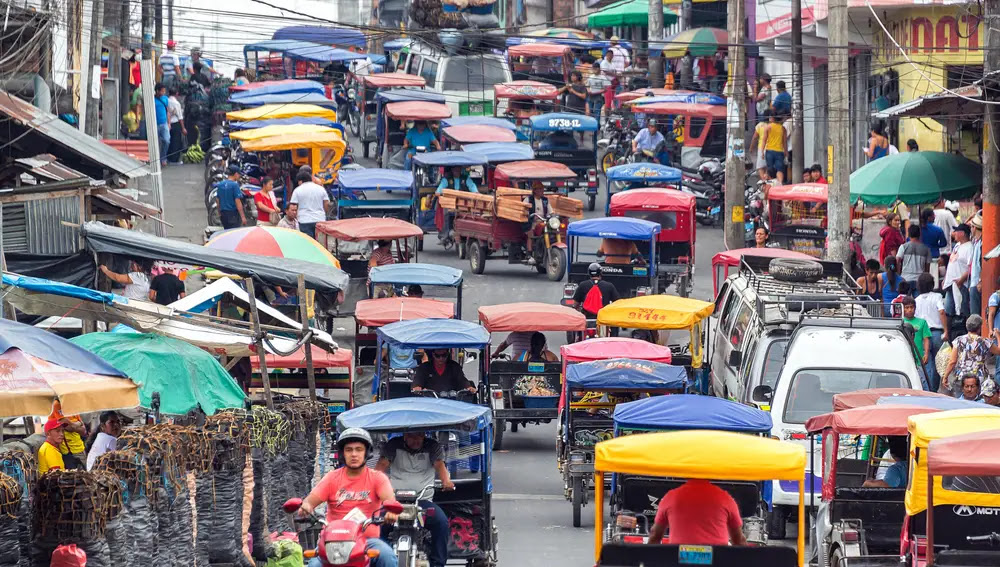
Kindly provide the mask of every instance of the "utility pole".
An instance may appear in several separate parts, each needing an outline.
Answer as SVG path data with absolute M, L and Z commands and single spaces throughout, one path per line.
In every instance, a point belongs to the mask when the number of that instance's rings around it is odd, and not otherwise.
M 174 39 L 174 0 L 167 0 L 167 23 L 168 39 Z
M 851 212 L 849 193 L 849 182 L 851 151 L 849 143 L 850 121 L 849 98 L 849 60 L 848 13 L 847 0 L 829 0 L 828 33 L 829 51 L 828 80 L 829 90 L 829 139 L 828 150 L 831 154 L 833 167 L 831 172 L 833 176 L 828 189 L 828 236 L 827 255 L 830 260 L 844 262 L 848 260 L 848 241 L 850 234 Z
M 1000 109 L 997 105 L 1000 101 L 1000 83 L 993 74 L 1000 73 L 1000 15 L 1000 0 L 985 0 L 984 13 L 982 26 L 985 34 L 984 76 L 989 78 L 984 86 L 984 99 L 992 103 L 984 105 L 987 128 L 984 134 L 983 201 L 983 231 L 982 251 L 984 255 L 1000 244 L 1000 151 L 997 137 L 1000 132 Z M 996 282 L 1000 272 L 1000 259 L 983 260 L 980 284 L 982 297 L 989 298 L 997 288 Z
M 692 20 L 693 4 L 692 0 L 682 0 L 681 7 L 681 31 L 689 30 L 692 26 Z
M 744 218 L 744 196 L 746 171 L 745 164 L 745 133 L 747 94 L 746 90 L 744 45 L 744 0 L 728 0 L 729 60 L 730 68 L 727 93 L 727 150 L 725 168 L 725 208 L 723 212 L 725 227 L 725 244 L 728 250 L 745 247 Z
M 154 44 L 158 50 L 162 49 L 163 43 L 163 0 L 155 0 L 154 7 Z
M 664 20 L 663 13 L 663 5 L 662 0 L 649 0 L 648 34 L 647 51 L 648 56 L 650 43 L 654 41 L 661 41 L 663 37 Z M 663 63 L 663 57 L 652 57 L 651 54 L 648 58 L 648 63 L 650 78 L 650 86 L 658 88 L 662 88 L 665 83 Z
M 123 115 L 129 107 L 130 95 L 130 82 L 129 71 L 122 73 L 123 65 L 122 54 L 127 50 L 131 50 L 130 25 L 130 0 L 121 0 L 120 13 L 118 21 L 119 27 L 117 52 L 112 51 L 108 66 L 115 66 L 115 75 L 118 79 L 119 97 L 119 110 Z
M 93 71 L 95 65 L 99 70 L 101 62 L 105 7 L 104 0 L 92 0 L 93 6 L 91 21 L 89 68 L 80 70 L 84 73 L 88 73 L 91 81 L 96 81 L 98 85 L 91 85 L 90 90 L 101 91 L 100 81 L 102 76 L 99 72 L 95 78 Z M 90 92 L 80 94 L 85 97 L 87 121 L 85 125 L 85 134 L 94 137 L 99 137 L 100 129 L 100 98 L 93 98 Z M 109 66 L 111 61 L 109 57 Z
M 794 128 L 791 141 L 792 157 L 792 183 L 798 183 L 802 179 L 804 167 L 804 147 L 803 74 L 802 23 L 802 0 L 792 0 L 791 6 L 792 22 L 792 68 L 793 120 Z
M 151 0 L 142 0 L 141 7 L 142 59 L 152 59 L 153 45 L 153 6 Z

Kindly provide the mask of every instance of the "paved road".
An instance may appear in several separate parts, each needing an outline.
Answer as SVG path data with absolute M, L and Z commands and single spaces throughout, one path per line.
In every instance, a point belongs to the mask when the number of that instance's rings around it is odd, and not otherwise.
M 562 482 L 555 465 L 555 424 L 528 427 L 515 434 L 508 432 L 504 439 L 505 448 L 496 457 L 493 475 L 495 512 L 500 532 L 500 567 L 520 567 L 579 566 L 593 564 L 593 506 L 584 509 L 583 528 L 573 528 L 571 522 L 571 505 L 563 499 Z M 438 246 L 435 237 L 430 237 L 420 257 L 420 261 L 449 265 L 465 270 L 463 319 L 476 320 L 477 309 L 482 305 L 521 301 L 559 302 L 563 284 L 549 281 L 530 267 L 506 264 L 504 260 L 490 260 L 484 275 L 474 275 L 468 268 L 468 262 Z M 166 219 L 175 225 L 169 232 L 171 237 L 201 243 L 205 220 L 202 190 L 202 170 L 200 166 L 177 166 L 167 168 L 165 175 Z M 719 228 L 699 227 L 693 297 L 712 300 L 711 257 L 722 248 L 722 232 Z M 564 342 L 564 333 L 548 333 L 549 345 L 554 352 Z M 596 212 L 587 216 L 602 216 L 604 198 L 602 193 Z M 353 329 L 353 325 L 345 320 L 338 327 Z M 346 336 L 338 336 L 346 347 L 349 343 Z

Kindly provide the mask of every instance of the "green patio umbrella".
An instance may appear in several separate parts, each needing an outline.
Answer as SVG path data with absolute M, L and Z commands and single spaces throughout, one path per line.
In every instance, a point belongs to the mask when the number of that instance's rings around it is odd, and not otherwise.
M 101 357 L 111 365 L 129 376 L 139 387 L 140 406 L 151 408 L 153 392 L 160 392 L 160 411 L 165 414 L 182 415 L 198 407 L 209 416 L 222 409 L 244 407 L 245 396 L 240 386 L 212 355 L 188 343 L 160 335 L 131 332 L 87 333 L 71 339 L 73 343 Z
M 889 205 L 898 199 L 908 204 L 923 204 L 935 202 L 942 198 L 951 199 L 969 198 L 982 188 L 982 166 L 962 156 L 950 153 L 931 151 L 901 153 L 884 157 L 871 162 L 850 174 L 850 195 L 852 203 L 860 200 L 869 205 Z
M 618 26 L 634 26 L 647 27 L 649 15 L 649 3 L 644 0 L 633 0 L 623 3 L 617 3 L 607 8 L 588 15 L 588 28 L 604 28 Z M 674 9 L 664 6 L 664 25 L 668 26 L 676 22 L 678 17 Z

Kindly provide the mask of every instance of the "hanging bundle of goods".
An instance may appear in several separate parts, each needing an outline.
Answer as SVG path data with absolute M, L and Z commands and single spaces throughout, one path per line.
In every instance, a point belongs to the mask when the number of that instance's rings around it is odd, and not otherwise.
M 411 24 L 415 23 L 424 28 L 449 29 L 467 29 L 471 28 L 482 29 L 491 29 L 499 27 L 499 21 L 493 11 L 495 0 L 413 0 L 410 6 L 410 12 Z

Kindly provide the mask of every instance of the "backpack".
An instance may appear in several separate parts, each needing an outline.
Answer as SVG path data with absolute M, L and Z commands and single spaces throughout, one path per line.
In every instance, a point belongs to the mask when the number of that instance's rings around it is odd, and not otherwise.
M 603 307 L 603 295 L 597 282 L 593 286 L 588 292 L 584 300 L 582 307 L 585 311 L 595 314 Z

